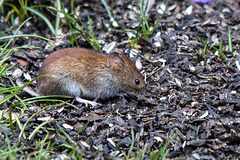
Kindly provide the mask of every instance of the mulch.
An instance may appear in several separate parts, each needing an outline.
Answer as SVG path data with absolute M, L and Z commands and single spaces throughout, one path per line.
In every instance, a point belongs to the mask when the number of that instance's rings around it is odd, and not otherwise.
M 123 157 L 122 151 L 128 152 L 132 141 L 131 128 L 134 132 L 134 146 L 130 156 L 135 156 L 144 150 L 143 159 L 150 159 L 150 153 L 161 148 L 175 133 L 176 136 L 167 147 L 168 151 L 167 158 L 172 159 L 184 158 L 189 159 L 225 159 L 240 158 L 240 69 L 237 64 L 240 63 L 239 53 L 240 49 L 240 2 L 233 0 L 214 2 L 203 4 L 196 4 L 186 0 L 174 1 L 169 2 L 168 9 L 154 32 L 146 39 L 140 38 L 136 46 L 130 47 L 128 43 L 131 39 L 126 32 L 119 32 L 107 29 L 106 24 L 115 29 L 120 29 L 110 21 L 106 11 L 100 0 L 94 1 L 77 0 L 74 5 L 82 21 L 87 25 L 88 15 L 92 20 L 93 30 L 97 39 L 102 46 L 112 45 L 111 42 L 116 42 L 115 48 L 120 49 L 137 62 L 146 78 L 148 94 L 140 96 L 125 95 L 103 102 L 101 106 L 93 107 L 75 103 L 79 110 L 73 108 L 66 104 L 43 111 L 30 121 L 24 133 L 28 135 L 32 133 L 34 127 L 49 119 L 61 119 L 58 121 L 49 123 L 44 128 L 51 128 L 49 140 L 55 141 L 57 150 L 50 154 L 57 157 L 63 154 L 68 154 L 65 147 L 60 145 L 65 141 L 57 133 L 57 125 L 61 126 L 77 144 L 83 153 L 85 158 L 98 159 L 103 156 L 106 160 L 111 156 Z M 20 78 L 25 82 L 38 76 L 39 69 L 44 59 L 53 51 L 71 46 L 69 39 L 70 31 L 67 24 L 61 20 L 62 36 L 55 38 L 41 19 L 34 15 L 32 19 L 20 31 L 24 33 L 37 34 L 54 40 L 53 46 L 40 39 L 24 37 L 15 39 L 11 47 L 26 45 L 41 47 L 41 49 L 19 49 L 20 53 L 12 53 L 12 57 L 6 62 L 10 64 L 19 63 L 6 73 L 14 80 Z M 137 29 L 139 22 L 133 11 L 134 7 L 139 5 L 137 1 L 114 1 L 114 14 L 121 25 L 130 29 Z M 37 133 L 31 141 L 23 139 L 21 143 L 25 143 L 28 148 L 25 152 L 20 152 L 19 157 L 37 150 L 35 142 L 46 137 L 47 132 L 43 128 L 41 132 Z M 149 22 L 152 26 L 160 16 L 166 3 L 161 1 L 156 1 L 148 13 Z M 41 102 L 27 107 L 24 112 L 25 116 L 19 120 L 23 123 L 27 122 L 28 118 L 43 106 L 56 104 L 49 102 Z M 80 35 L 76 34 L 80 47 L 93 49 Z M 20 131 L 16 126 L 13 137 L 9 133 L 11 144 L 15 143 Z M 40 9 L 54 22 L 54 12 L 45 9 Z M 10 23 L 4 23 L 4 14 L 1 18 L 1 32 L 9 27 Z M 232 53 L 228 48 L 228 28 L 231 32 L 232 44 Z M 7 77 L 3 76 L 0 83 L 8 87 L 12 86 Z M 24 99 L 32 96 L 22 92 L 18 95 Z M 87 123 L 86 128 L 78 134 L 78 131 Z M 16 108 L 12 111 L 16 114 L 22 112 Z M 35 0 L 31 4 L 38 4 L 43 2 Z M 65 2 L 65 8 L 70 8 L 70 4 Z M 54 1 L 49 1 L 47 5 L 54 5 Z M 32 83 L 31 88 L 35 87 L 37 83 Z M 203 40 L 204 44 L 200 42 L 199 38 Z M 4 142 L 0 138 L 0 144 Z M 219 51 L 226 57 L 221 56 Z M 74 101 L 70 98 L 69 103 Z M 6 34 L 11 35 L 11 31 Z M 2 45 L 5 41 L 0 41 Z M 106 53 L 103 49 L 101 52 Z

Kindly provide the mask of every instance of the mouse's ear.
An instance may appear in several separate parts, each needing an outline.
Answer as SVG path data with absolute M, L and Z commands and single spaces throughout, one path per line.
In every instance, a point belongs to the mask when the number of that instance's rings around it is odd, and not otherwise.
M 108 59 L 108 63 L 109 67 L 111 67 L 115 69 L 119 68 L 119 67 L 123 68 L 124 67 L 124 63 L 123 59 L 120 54 L 122 54 L 117 52 L 112 52 L 111 54 L 110 52 Z

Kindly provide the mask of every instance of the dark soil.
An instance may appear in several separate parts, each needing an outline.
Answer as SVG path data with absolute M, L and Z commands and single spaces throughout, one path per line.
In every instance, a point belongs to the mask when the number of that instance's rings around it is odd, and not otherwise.
M 225 159 L 240 158 L 240 71 L 236 64 L 239 62 L 240 44 L 240 2 L 236 0 L 221 0 L 217 3 L 213 2 L 206 4 L 195 4 L 190 1 L 170 1 L 166 12 L 159 24 L 147 40 L 140 38 L 134 47 L 129 46 L 129 38 L 126 32 L 110 31 L 105 25 L 118 29 L 109 19 L 108 15 L 100 0 L 92 1 L 76 0 L 74 5 L 77 13 L 80 13 L 80 19 L 87 25 L 88 15 L 92 19 L 93 31 L 96 37 L 101 43 L 102 47 L 116 41 L 115 48 L 121 49 L 127 55 L 132 56 L 134 51 L 139 52 L 131 59 L 134 61 L 139 60 L 142 72 L 146 77 L 148 94 L 143 96 L 123 96 L 103 102 L 101 106 L 93 107 L 75 103 L 79 110 L 73 108 L 68 105 L 62 105 L 42 112 L 30 121 L 24 133 L 28 137 L 36 127 L 44 121 L 40 118 L 58 119 L 62 120 L 46 124 L 45 128 L 54 128 L 49 132 L 50 140 L 56 142 L 55 151 L 50 154 L 56 157 L 61 154 L 68 154 L 66 147 L 62 146 L 63 140 L 56 134 L 58 129 L 57 125 L 61 126 L 70 137 L 76 141 L 85 158 L 92 159 L 99 159 L 103 156 L 106 160 L 114 156 L 123 158 L 121 151 L 128 152 L 132 141 L 131 128 L 133 128 L 135 141 L 131 157 L 144 152 L 143 159 L 150 159 L 150 154 L 162 147 L 174 134 L 178 134 L 167 147 L 168 151 L 167 158 L 172 159 Z M 20 77 L 25 82 L 29 74 L 31 78 L 37 77 L 42 62 L 51 52 L 64 48 L 71 47 L 69 26 L 61 20 L 61 36 L 56 38 L 51 33 L 45 23 L 38 17 L 29 13 L 33 18 L 20 31 L 26 34 L 37 34 L 54 40 L 54 45 L 50 46 L 46 41 L 34 38 L 16 38 L 10 47 L 26 45 L 38 47 L 42 49 L 21 49 L 21 53 L 13 53 L 11 58 L 7 62 L 11 64 L 18 62 L 7 74 L 14 80 L 13 73 L 18 69 L 26 73 Z M 119 23 L 126 28 L 137 30 L 137 19 L 132 10 L 132 6 L 138 6 L 138 2 L 133 3 L 128 0 L 113 2 L 114 14 Z M 25 143 L 28 148 L 25 152 L 20 152 L 19 157 L 36 151 L 36 141 L 46 138 L 47 131 L 42 130 L 30 141 L 23 139 L 21 143 Z M 34 103 L 24 110 L 25 116 L 19 120 L 24 124 L 28 118 L 43 106 L 55 104 L 50 102 Z M 148 14 L 149 21 L 152 26 L 161 15 L 161 7 L 166 3 L 157 1 L 150 10 Z M 56 14 L 46 9 L 38 9 L 43 13 L 54 23 Z M 81 36 L 76 35 L 80 47 L 93 49 Z M 1 15 L 0 32 L 11 26 L 9 22 L 4 22 L 5 14 Z M 13 136 L 9 133 L 11 144 L 16 143 L 20 130 L 16 127 Z M 228 27 L 231 31 L 232 45 L 232 52 L 228 49 Z M 11 84 L 7 77 L 0 80 L 8 88 Z M 22 92 L 18 95 L 23 99 L 32 96 Z M 75 137 L 79 129 L 88 122 L 87 127 Z M 220 49 L 225 58 L 215 49 L 210 47 L 215 43 L 215 48 Z M 42 1 L 35 0 L 28 5 L 44 3 Z M 54 1 L 47 1 L 43 4 L 54 6 Z M 206 51 L 203 46 L 199 39 L 203 40 L 206 46 Z M 66 3 L 63 5 L 70 10 L 70 4 Z M 20 114 L 20 110 L 14 108 L 14 112 Z M 0 136 L 0 144 L 4 142 L 4 138 Z M 193 8 L 191 13 L 188 8 L 191 4 Z M 6 14 L 10 8 L 6 7 Z M 221 39 L 223 48 L 220 47 Z M 35 82 L 31 87 L 36 87 Z M 66 127 L 66 123 L 72 127 Z M 112 6 L 109 0 L 108 5 Z M 8 35 L 13 34 L 8 31 Z M 0 41 L 2 45 L 5 41 Z M 70 99 L 70 103 L 74 100 Z

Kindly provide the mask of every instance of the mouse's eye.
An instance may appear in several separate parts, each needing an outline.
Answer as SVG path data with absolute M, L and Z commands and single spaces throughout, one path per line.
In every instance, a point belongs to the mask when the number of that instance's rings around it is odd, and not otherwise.
M 139 85 L 140 84 L 140 80 L 139 79 L 135 79 L 135 84 Z

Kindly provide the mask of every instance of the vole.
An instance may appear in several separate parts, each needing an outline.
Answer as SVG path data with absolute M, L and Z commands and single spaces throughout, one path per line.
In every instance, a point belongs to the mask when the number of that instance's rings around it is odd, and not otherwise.
M 96 52 L 81 48 L 66 48 L 54 52 L 47 57 L 44 61 L 41 67 L 40 72 L 40 76 L 43 76 L 38 79 L 37 91 L 37 95 L 68 95 L 75 96 L 77 101 L 81 103 L 89 104 L 93 106 L 97 106 L 97 103 L 86 99 L 97 99 L 104 100 L 118 95 L 122 93 L 127 93 L 144 94 L 146 91 L 146 85 L 142 76 L 132 61 L 123 53 L 113 52 L 108 55 L 102 54 Z M 28 93 L 30 92 L 26 90 Z

